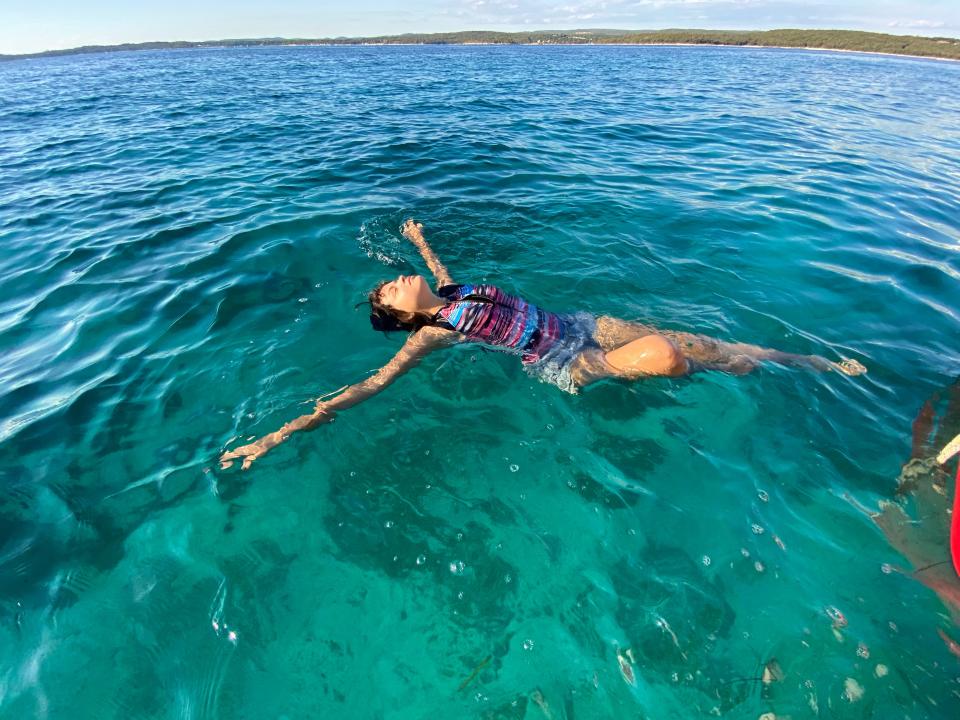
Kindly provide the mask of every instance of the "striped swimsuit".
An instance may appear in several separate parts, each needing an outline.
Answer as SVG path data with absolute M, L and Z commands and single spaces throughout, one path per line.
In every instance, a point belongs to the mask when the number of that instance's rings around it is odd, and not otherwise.
M 437 325 L 463 333 L 471 340 L 521 355 L 525 364 L 537 363 L 556 344 L 564 338 L 567 323 L 561 316 L 543 310 L 518 297 L 509 295 L 494 285 L 444 285 L 437 293 L 449 302 L 435 314 L 434 321 Z

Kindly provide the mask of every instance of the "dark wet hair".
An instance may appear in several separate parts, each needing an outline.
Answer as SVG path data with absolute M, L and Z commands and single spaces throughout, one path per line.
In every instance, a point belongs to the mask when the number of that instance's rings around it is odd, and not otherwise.
M 399 311 L 386 305 L 382 302 L 381 295 L 382 288 L 391 281 L 381 281 L 368 294 L 368 302 L 371 308 L 369 317 L 372 328 L 379 331 L 388 332 L 400 331 L 413 332 L 431 323 L 431 319 L 421 313 L 412 313 Z

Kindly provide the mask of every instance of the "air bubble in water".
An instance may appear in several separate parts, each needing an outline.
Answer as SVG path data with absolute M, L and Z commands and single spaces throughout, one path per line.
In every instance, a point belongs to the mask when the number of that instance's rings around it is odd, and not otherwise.
M 416 558 L 416 563 L 419 567 L 419 565 L 423 565 L 426 561 L 426 556 L 422 554 Z
M 510 471 L 514 473 L 518 472 L 519 468 L 520 467 L 516 464 L 511 464 L 510 467 Z

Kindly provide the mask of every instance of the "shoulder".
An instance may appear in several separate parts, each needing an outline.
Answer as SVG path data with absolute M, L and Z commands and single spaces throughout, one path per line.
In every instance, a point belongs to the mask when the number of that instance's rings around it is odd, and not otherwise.
M 486 284 L 466 283 L 468 284 L 457 284 L 445 285 L 438 288 L 437 294 L 446 299 L 454 301 L 466 301 L 478 299 L 481 301 L 488 300 L 496 300 L 503 297 L 510 297 L 502 289 L 494 285 Z
M 462 340 L 461 333 L 445 328 L 434 326 L 424 326 L 409 336 L 404 347 L 410 351 L 419 352 L 428 351 L 455 344 Z
M 472 286 L 453 283 L 438 286 L 437 293 L 438 296 L 446 299 L 457 299 L 462 296 L 467 288 Z

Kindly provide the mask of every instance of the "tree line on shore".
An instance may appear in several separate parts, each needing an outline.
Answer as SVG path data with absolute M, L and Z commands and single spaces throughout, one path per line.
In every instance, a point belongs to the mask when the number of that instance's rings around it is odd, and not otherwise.
M 86 53 L 215 47 L 250 47 L 296 45 L 385 45 L 422 44 L 427 45 L 498 44 L 506 45 L 593 44 L 676 44 L 811 48 L 913 55 L 939 58 L 960 59 L 960 38 L 905 36 L 860 31 L 787 29 L 762 31 L 725 31 L 670 29 L 653 31 L 585 30 L 519 32 L 473 31 L 422 34 L 412 33 L 388 36 L 320 38 L 275 38 L 129 43 L 108 46 L 98 45 L 18 55 L 0 55 L 0 59 L 4 60 Z

